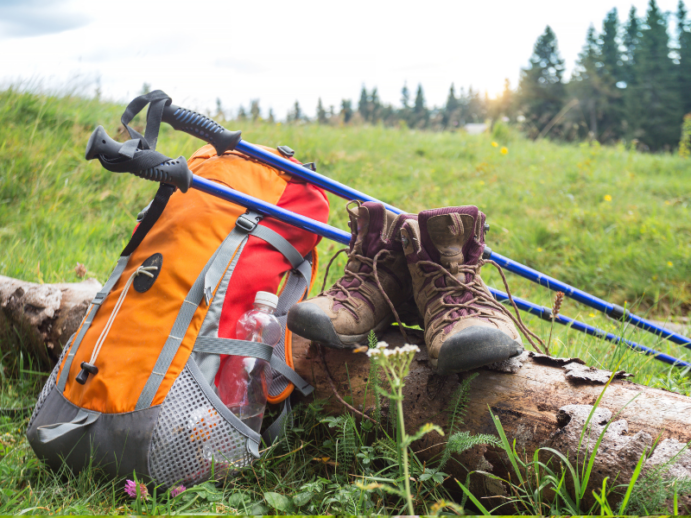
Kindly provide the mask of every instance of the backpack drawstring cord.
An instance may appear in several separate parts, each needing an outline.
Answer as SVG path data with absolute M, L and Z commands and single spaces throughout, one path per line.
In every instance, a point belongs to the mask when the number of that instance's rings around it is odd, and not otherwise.
M 130 277 L 122 291 L 108 320 L 96 343 L 89 362 L 93 366 L 100 352 L 101 348 L 107 337 L 114 321 L 136 276 L 143 274 L 153 278 L 155 276 L 150 271 L 159 269 L 155 266 L 140 266 Z

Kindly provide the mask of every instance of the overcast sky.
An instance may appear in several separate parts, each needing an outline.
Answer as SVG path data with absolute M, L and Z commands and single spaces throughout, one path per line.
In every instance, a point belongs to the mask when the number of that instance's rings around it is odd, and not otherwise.
M 217 96 L 230 111 L 258 97 L 264 113 L 271 106 L 277 118 L 283 118 L 296 99 L 307 114 L 314 114 L 319 96 L 326 106 L 339 106 L 342 98 L 358 99 L 361 86 L 378 87 L 382 101 L 398 105 L 404 81 L 412 91 L 422 82 L 429 106 L 444 104 L 450 84 L 478 89 L 493 96 L 501 92 L 506 77 L 516 86 L 521 68 L 526 66 L 536 39 L 549 24 L 555 32 L 569 73 L 573 68 L 590 23 L 599 30 L 606 12 L 616 6 L 623 22 L 632 4 L 643 14 L 648 0 L 531 0 L 378 2 L 373 0 L 326 1 L 120 0 L 116 2 L 89 0 L 0 0 L 0 85 L 22 81 L 52 89 L 78 84 L 91 94 L 99 80 L 104 97 L 125 101 L 138 94 L 144 82 L 168 93 L 177 104 L 199 109 L 214 107 Z M 676 12 L 677 0 L 657 0 L 661 10 Z

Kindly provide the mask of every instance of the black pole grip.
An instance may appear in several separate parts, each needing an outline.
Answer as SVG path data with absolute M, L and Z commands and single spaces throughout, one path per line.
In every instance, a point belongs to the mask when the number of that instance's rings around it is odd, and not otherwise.
M 109 137 L 102 126 L 98 126 L 89 139 L 85 154 L 85 159 L 90 160 L 98 158 L 104 168 L 110 171 L 119 173 L 126 172 L 148 180 L 174 185 L 183 192 L 187 192 L 193 180 L 193 174 L 189 169 L 183 155 L 174 160 L 153 150 L 141 149 L 141 144 L 134 148 L 138 140 L 131 140 L 123 144 L 116 141 Z
M 235 149 L 241 138 L 241 131 L 230 131 L 204 115 L 170 104 L 164 108 L 162 120 L 171 125 L 174 129 L 182 131 L 199 138 L 214 146 L 216 151 L 219 156 L 226 151 Z

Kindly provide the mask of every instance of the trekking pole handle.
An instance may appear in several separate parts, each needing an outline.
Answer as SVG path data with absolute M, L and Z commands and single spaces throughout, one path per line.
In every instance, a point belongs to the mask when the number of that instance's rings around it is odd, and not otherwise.
M 213 145 L 218 155 L 222 155 L 226 151 L 233 150 L 241 140 L 241 131 L 230 131 L 225 128 L 211 119 L 198 113 L 170 104 L 164 108 L 163 113 L 162 120 L 171 125 L 174 129 L 182 131 L 201 139 L 210 144 Z
M 126 143 L 120 143 L 109 137 L 102 126 L 98 126 L 89 139 L 85 154 L 87 160 L 99 159 L 104 168 L 117 173 L 126 172 L 147 180 L 174 185 L 183 192 L 187 191 L 192 183 L 193 174 L 189 169 L 185 158 L 181 156 L 176 159 L 172 159 L 155 151 L 142 149 L 132 146 L 136 141 L 131 140 Z M 137 159 L 145 153 L 153 153 L 157 156 L 156 160 L 157 164 L 152 165 L 142 168 L 136 167 Z M 131 161 L 136 165 L 131 168 L 127 168 L 127 162 Z

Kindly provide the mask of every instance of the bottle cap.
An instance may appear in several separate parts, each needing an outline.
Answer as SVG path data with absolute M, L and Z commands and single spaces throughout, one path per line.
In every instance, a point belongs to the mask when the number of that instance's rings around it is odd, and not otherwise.
M 278 299 L 277 295 L 267 292 L 260 291 L 256 293 L 254 304 L 263 304 L 271 307 L 275 309 L 277 307 Z

